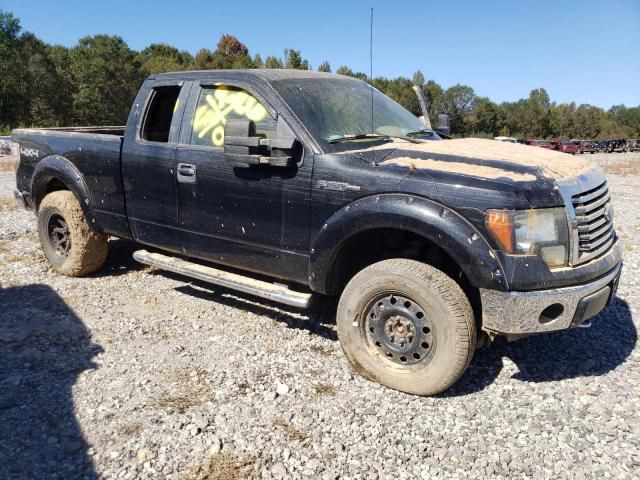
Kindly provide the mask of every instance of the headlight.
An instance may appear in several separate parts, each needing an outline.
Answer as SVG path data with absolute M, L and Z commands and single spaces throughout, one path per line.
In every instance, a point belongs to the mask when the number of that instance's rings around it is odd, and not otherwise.
M 567 266 L 569 238 L 567 221 L 564 208 L 549 208 L 547 209 L 515 210 L 487 210 L 485 220 L 486 226 L 505 253 L 519 255 L 539 255 L 549 267 Z

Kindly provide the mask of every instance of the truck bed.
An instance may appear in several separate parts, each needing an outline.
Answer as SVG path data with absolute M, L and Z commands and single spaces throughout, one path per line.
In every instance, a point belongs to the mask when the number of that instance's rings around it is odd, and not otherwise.
M 123 136 L 126 126 L 88 126 L 86 127 L 62 127 L 40 128 L 17 129 L 13 133 L 21 131 L 54 132 L 61 132 L 78 133 L 93 134 L 110 135 Z
M 16 180 L 17 187 L 21 192 L 31 193 L 31 181 L 36 169 L 41 162 L 52 162 L 57 157 L 61 157 L 71 162 L 82 175 L 87 185 L 98 228 L 108 232 L 128 233 L 121 172 L 121 148 L 125 127 L 121 126 L 97 126 L 93 127 L 75 127 L 32 129 L 17 129 L 12 132 L 12 140 L 20 145 L 20 160 Z

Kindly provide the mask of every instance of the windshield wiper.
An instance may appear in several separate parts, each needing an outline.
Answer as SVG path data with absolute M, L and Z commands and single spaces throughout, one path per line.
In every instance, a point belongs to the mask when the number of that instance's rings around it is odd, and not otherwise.
M 429 134 L 430 136 L 434 134 L 436 132 L 435 131 L 431 129 L 426 128 L 417 131 L 409 132 L 405 135 L 410 136 L 415 136 Z
M 356 140 L 370 139 L 373 140 L 383 140 L 391 138 L 387 135 L 375 134 L 370 133 L 368 134 L 359 134 L 345 135 L 333 138 L 329 142 L 330 144 L 346 142 Z

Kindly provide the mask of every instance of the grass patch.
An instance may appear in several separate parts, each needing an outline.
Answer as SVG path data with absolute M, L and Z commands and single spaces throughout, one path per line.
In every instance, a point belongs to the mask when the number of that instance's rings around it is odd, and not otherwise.
M 22 261 L 27 259 L 31 257 L 24 255 L 10 255 L 3 261 L 6 263 L 14 263 Z
M 203 368 L 199 366 L 195 366 L 193 367 L 182 368 L 171 371 L 163 376 L 169 382 L 181 385 L 192 383 L 200 383 L 209 373 Z
M 182 413 L 189 408 L 202 404 L 206 399 L 210 391 L 208 387 L 204 386 L 198 386 L 200 387 L 189 388 L 176 393 L 164 393 L 154 402 L 157 407 L 172 409 Z
M 299 430 L 294 427 L 287 421 L 281 418 L 277 418 L 272 421 L 273 426 L 281 428 L 284 432 L 287 437 L 291 440 L 298 440 L 302 441 L 309 438 L 309 434 L 305 432 Z
M 315 392 L 319 395 L 329 396 L 333 396 L 336 394 L 336 390 L 334 386 L 329 384 L 323 383 L 318 383 L 313 385 L 313 388 Z
M 221 452 L 210 456 L 200 463 L 192 466 L 187 469 L 184 476 L 189 480 L 238 480 L 248 478 L 256 468 L 256 458 L 249 456 L 242 456 L 242 457 L 225 452 Z
M 14 210 L 18 208 L 18 206 L 13 198 L 5 197 L 0 197 L 0 210 L 3 211 L 7 211 Z
M 127 424 L 120 427 L 117 431 L 118 435 L 124 437 L 131 437 L 136 436 L 140 433 L 142 429 L 142 425 L 137 422 L 132 422 L 134 423 Z
M 18 161 L 17 157 L 0 157 L 0 172 L 15 172 L 18 165 Z

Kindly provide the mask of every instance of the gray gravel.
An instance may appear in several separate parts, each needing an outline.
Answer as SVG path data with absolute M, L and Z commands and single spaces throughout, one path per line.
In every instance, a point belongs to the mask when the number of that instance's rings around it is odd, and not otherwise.
M 308 314 L 143 267 L 130 260 L 134 244 L 113 239 L 107 267 L 100 273 L 84 279 L 64 278 L 49 270 L 40 252 L 32 214 L 0 204 L 0 478 L 160 478 L 172 479 L 295 478 L 348 479 L 461 478 L 639 478 L 640 467 L 640 349 L 637 345 L 640 279 L 640 176 L 611 175 L 609 179 L 615 202 L 617 231 L 625 243 L 625 267 L 615 304 L 595 319 L 592 327 L 525 339 L 508 345 L 502 341 L 478 351 L 466 375 L 452 390 L 437 398 L 419 398 L 389 390 L 353 374 L 338 345 L 331 307 Z M 617 162 L 640 163 L 639 154 L 591 156 L 609 167 Z M 0 174 L 0 197 L 10 197 L 14 177 Z

